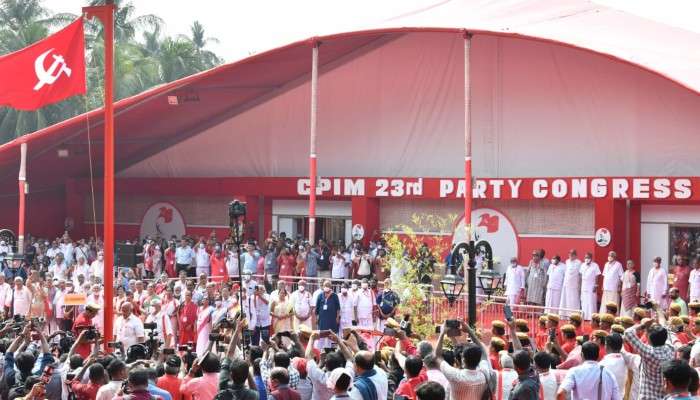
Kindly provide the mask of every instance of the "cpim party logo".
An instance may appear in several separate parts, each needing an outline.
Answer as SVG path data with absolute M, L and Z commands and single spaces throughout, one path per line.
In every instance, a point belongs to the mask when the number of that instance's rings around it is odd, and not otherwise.
M 176 207 L 169 203 L 165 202 L 159 202 L 150 206 L 145 213 L 142 219 L 140 233 L 141 238 L 148 236 L 156 236 L 165 238 L 169 238 L 173 235 L 180 237 L 185 234 L 185 224 L 184 219 Z
M 482 240 L 488 241 L 493 250 L 494 260 L 494 268 L 500 272 L 504 271 L 511 257 L 517 256 L 519 247 L 518 237 L 514 227 L 506 216 L 497 210 L 486 208 L 472 209 L 471 222 L 474 230 L 473 237 L 476 243 Z M 467 241 L 464 218 L 462 216 L 457 222 L 452 235 L 452 243 L 455 244 Z

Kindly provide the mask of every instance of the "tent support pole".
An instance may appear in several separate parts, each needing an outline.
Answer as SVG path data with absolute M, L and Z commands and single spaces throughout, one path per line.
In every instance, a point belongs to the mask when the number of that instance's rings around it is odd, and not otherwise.
M 317 164 L 316 147 L 317 125 L 318 84 L 318 54 L 320 42 L 314 41 L 313 45 L 312 56 L 311 89 L 310 116 L 310 143 L 309 166 L 310 191 L 309 194 L 309 220 L 308 239 L 312 246 L 315 242 L 316 209 Z
M 114 171 L 115 167 L 114 154 L 114 120 L 113 97 L 114 15 L 116 7 L 113 0 L 106 0 L 103 6 L 83 7 L 83 13 L 88 17 L 96 17 L 102 22 L 104 31 L 104 63 L 105 67 L 104 76 L 104 189 L 103 195 L 104 261 L 104 318 L 103 322 L 104 332 L 104 348 L 106 352 L 111 352 L 111 348 L 107 344 L 113 341 L 113 324 L 115 319 L 113 306 L 114 290 L 114 249 L 115 245 L 114 224 Z
M 466 31 L 463 36 L 464 48 L 464 147 L 465 151 L 464 178 L 465 195 L 464 196 L 464 224 L 466 232 L 466 242 L 472 245 L 472 229 L 471 224 L 472 202 L 473 191 L 472 190 L 472 167 L 471 134 L 471 88 L 470 65 L 470 55 L 472 34 Z M 464 282 L 468 284 L 469 294 L 467 305 L 467 314 L 470 325 L 474 326 L 476 315 L 476 306 L 475 285 L 473 281 L 476 275 L 471 270 L 475 268 L 472 264 L 465 259 L 463 263 Z
M 25 224 L 25 211 L 26 205 L 25 201 L 26 189 L 26 166 L 27 146 L 26 142 L 21 144 L 20 150 L 21 154 L 21 159 L 18 179 L 19 193 L 19 214 L 18 229 L 17 252 L 20 255 L 24 254 Z

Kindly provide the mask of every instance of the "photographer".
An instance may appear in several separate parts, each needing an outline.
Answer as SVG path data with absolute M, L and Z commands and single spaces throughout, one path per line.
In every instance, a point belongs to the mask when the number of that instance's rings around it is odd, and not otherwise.
M 80 339 L 84 337 L 85 339 L 75 351 L 85 359 L 91 353 L 92 340 L 96 339 L 96 332 L 95 327 L 92 321 L 100 309 L 99 305 L 90 302 L 85 308 L 85 309 L 74 321 L 72 329 L 73 334 Z M 90 331 L 86 336 L 81 333 L 84 331 Z
M 100 387 L 105 384 L 105 371 L 103 366 L 96 362 L 96 357 L 92 354 L 86 361 L 85 365 L 79 373 L 74 379 L 65 381 L 75 395 L 77 400 L 94 400 Z M 83 376 L 87 370 L 88 371 L 89 381 L 88 383 L 81 383 Z
M 128 375 L 127 385 L 128 389 L 124 391 L 127 395 L 118 396 L 113 400 L 151 400 L 155 399 L 159 400 L 162 398 L 158 397 L 152 396 L 148 390 L 148 374 L 146 369 L 142 368 L 131 369 Z

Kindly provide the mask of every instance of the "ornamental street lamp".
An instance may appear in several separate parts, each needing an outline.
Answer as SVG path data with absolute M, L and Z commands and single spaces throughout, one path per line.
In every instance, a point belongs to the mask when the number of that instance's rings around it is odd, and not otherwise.
M 228 207 L 230 231 L 230 236 L 236 246 L 236 251 L 240 260 L 240 246 L 243 241 L 245 222 L 247 210 L 246 203 L 235 199 L 229 203 Z M 239 261 L 238 273 L 239 285 L 239 303 L 241 306 L 241 314 L 243 314 L 243 308 L 242 304 L 243 300 L 243 284 L 244 280 L 242 272 L 242 266 Z
M 453 250 L 450 259 L 450 274 L 446 275 L 440 283 L 441 283 L 443 293 L 451 305 L 461 293 L 465 281 L 459 276 L 454 274 L 456 269 L 460 266 L 467 269 L 468 277 L 468 321 L 471 326 L 475 326 L 476 320 L 476 255 L 482 255 L 490 267 L 492 266 L 492 250 L 490 245 L 487 241 L 483 240 L 476 243 L 473 241 L 459 243 Z M 493 272 L 489 267 L 485 273 L 480 274 L 480 282 L 482 277 L 484 279 L 481 285 L 485 292 L 492 294 L 496 291 L 493 287 L 493 280 L 487 281 Z M 465 266 L 465 259 L 467 262 Z
M 493 269 L 493 255 L 491 247 L 489 243 L 485 241 L 481 241 L 476 245 L 478 254 L 483 254 L 486 262 L 486 267 L 482 269 L 478 276 L 480 286 L 486 295 L 488 300 L 490 300 L 490 296 L 494 294 L 501 286 L 502 282 L 502 275 Z

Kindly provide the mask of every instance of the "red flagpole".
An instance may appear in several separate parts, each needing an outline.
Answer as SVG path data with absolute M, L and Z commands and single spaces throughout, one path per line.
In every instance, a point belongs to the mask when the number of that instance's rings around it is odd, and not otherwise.
M 113 98 L 113 68 L 114 34 L 113 30 L 115 6 L 112 0 L 106 0 L 106 4 L 102 6 L 83 7 L 83 12 L 88 18 L 95 17 L 102 22 L 104 29 L 104 49 L 105 53 L 104 90 L 104 200 L 103 212 L 104 244 L 104 337 L 105 351 L 109 351 L 107 343 L 113 341 L 113 332 L 114 310 L 113 306 L 114 274 L 114 143 Z

